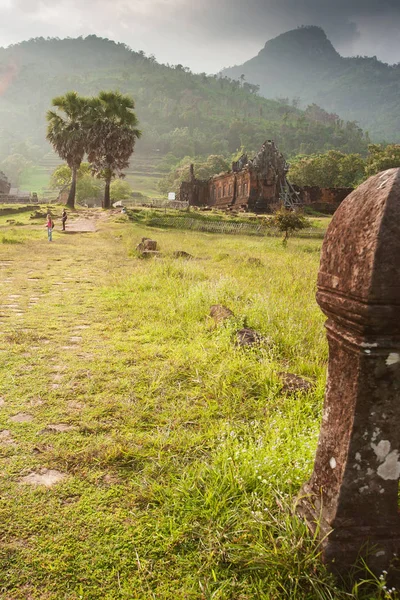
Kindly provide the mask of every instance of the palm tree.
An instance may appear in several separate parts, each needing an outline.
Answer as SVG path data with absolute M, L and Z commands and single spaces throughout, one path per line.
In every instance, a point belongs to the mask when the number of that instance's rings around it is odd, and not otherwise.
M 77 180 L 77 173 L 83 159 L 86 150 L 87 130 L 86 122 L 88 115 L 89 101 L 87 98 L 80 96 L 75 92 L 71 91 L 62 96 L 57 97 L 52 100 L 52 105 L 57 110 L 49 110 L 47 114 L 48 127 L 47 132 L 47 138 L 61 158 L 66 161 L 72 172 L 72 180 L 69 195 L 67 202 L 67 206 L 73 209 L 75 205 L 76 184 Z
M 110 188 L 111 180 L 117 176 L 124 177 L 123 170 L 129 166 L 129 160 L 134 151 L 135 142 L 141 135 L 141 131 L 137 128 L 138 120 L 134 112 L 135 104 L 133 99 L 128 95 L 121 94 L 121 92 L 103 91 L 90 102 L 90 126 L 88 136 L 88 157 L 95 175 L 105 180 L 105 192 L 103 204 L 103 208 L 110 209 Z

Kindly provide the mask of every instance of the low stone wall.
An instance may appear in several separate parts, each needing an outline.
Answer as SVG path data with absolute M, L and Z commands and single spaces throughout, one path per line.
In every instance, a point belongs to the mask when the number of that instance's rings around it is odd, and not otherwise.
M 9 215 L 19 214 L 20 213 L 32 211 L 32 206 L 14 206 L 16 207 L 4 206 L 4 207 L 0 205 L 0 216 Z
M 35 204 L 39 203 L 37 197 L 35 198 L 27 196 L 28 197 L 21 197 L 12 195 L 4 194 L 0 194 L 0 204 L 23 204 L 30 203 Z
M 322 188 L 314 186 L 307 186 L 301 187 L 295 186 L 296 191 L 298 191 L 301 204 L 305 207 L 309 207 L 319 212 L 327 214 L 334 214 L 337 209 L 346 197 L 351 194 L 354 188 Z

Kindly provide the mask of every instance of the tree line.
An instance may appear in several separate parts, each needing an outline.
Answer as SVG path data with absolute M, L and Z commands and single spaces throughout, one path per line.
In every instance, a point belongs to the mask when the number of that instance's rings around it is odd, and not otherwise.
M 74 209 L 78 174 L 85 155 L 87 156 L 92 176 L 105 181 L 103 208 L 110 208 L 110 182 L 116 177 L 124 177 L 123 171 L 128 167 L 130 158 L 134 151 L 136 140 L 142 135 L 138 127 L 138 120 L 134 111 L 135 103 L 131 96 L 115 91 L 102 91 L 95 97 L 80 96 L 77 92 L 72 91 L 52 99 L 53 109 L 47 112 L 47 138 L 61 159 L 65 160 L 72 174 L 67 206 Z
M 349 188 L 354 188 L 371 176 L 387 169 L 400 167 L 400 145 L 394 144 L 369 144 L 368 149 L 368 155 L 364 157 L 356 153 L 348 154 L 333 150 L 321 154 L 305 155 L 297 155 L 290 162 L 290 167 L 288 177 L 291 183 L 302 187 L 307 186 L 314 186 L 324 188 L 344 187 Z M 238 152 L 228 157 L 221 155 L 211 155 L 206 159 L 187 156 L 176 164 L 168 162 L 169 156 L 165 157 L 164 164 L 169 166 L 170 170 L 159 183 L 159 189 L 164 194 L 170 191 L 178 191 L 181 183 L 190 179 L 190 165 L 194 164 L 196 176 L 200 179 L 207 179 L 219 173 L 229 171 L 232 161 L 236 161 L 240 155 L 246 152 L 243 146 Z
M 387 169 L 400 167 L 400 144 L 369 144 L 368 149 L 368 154 L 365 158 L 358 153 L 347 154 L 332 150 L 325 153 L 307 156 L 299 155 L 291 161 L 288 177 L 292 183 L 300 186 L 337 187 L 356 187 L 369 177 Z

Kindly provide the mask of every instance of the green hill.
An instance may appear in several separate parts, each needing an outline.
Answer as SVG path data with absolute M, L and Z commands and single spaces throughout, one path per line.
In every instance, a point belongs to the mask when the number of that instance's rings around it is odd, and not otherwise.
M 247 81 L 260 86 L 260 91 L 266 98 L 286 97 L 299 99 L 301 105 L 316 103 L 327 111 L 337 113 L 343 118 L 357 122 L 368 132 L 375 141 L 400 142 L 400 65 L 389 65 L 378 61 L 376 57 L 362 57 L 346 58 L 339 55 L 322 29 L 315 27 L 302 27 L 279 36 L 269 41 L 256 57 L 239 66 L 226 69 L 222 74 L 235 78 L 244 75 Z
M 256 86 L 246 85 L 216 75 L 194 74 L 181 65 L 171 66 L 158 64 L 153 57 L 146 57 L 143 52 L 134 52 L 124 45 L 94 36 L 75 39 L 34 39 L 0 50 L 0 80 L 3 90 L 0 100 L 0 162 L 8 155 L 18 153 L 46 169 L 55 162 L 48 155 L 50 148 L 45 139 L 45 115 L 53 97 L 72 89 L 86 95 L 96 94 L 102 89 L 116 89 L 134 96 L 143 137 L 138 144 L 136 157 L 132 163 L 132 177 L 142 176 L 154 180 L 159 177 L 162 164 L 159 159 L 169 153 L 176 157 L 207 155 L 211 153 L 228 155 L 243 146 L 249 151 L 255 151 L 267 137 L 275 139 L 280 149 L 289 156 L 299 153 L 313 153 L 333 148 L 350 152 L 363 152 L 366 148 L 366 140 L 360 128 L 354 124 L 331 119 L 321 111 L 317 118 L 285 103 L 258 97 Z

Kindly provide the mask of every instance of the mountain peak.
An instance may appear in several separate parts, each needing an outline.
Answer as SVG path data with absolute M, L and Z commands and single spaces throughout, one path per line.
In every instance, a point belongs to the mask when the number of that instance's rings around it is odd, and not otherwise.
M 268 41 L 258 56 L 273 55 L 278 55 L 283 58 L 295 58 L 297 61 L 302 59 L 311 60 L 309 59 L 327 60 L 338 59 L 340 56 L 327 37 L 326 33 L 322 28 L 315 26 L 303 26 L 282 34 L 275 38 Z

